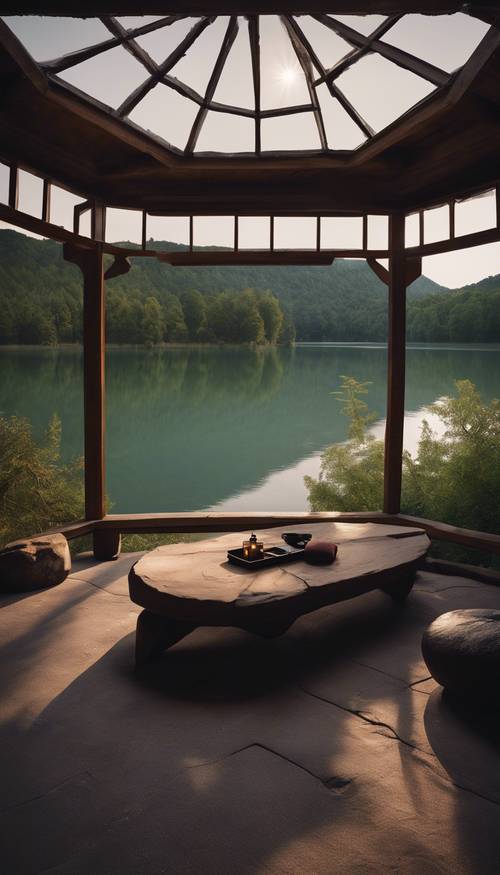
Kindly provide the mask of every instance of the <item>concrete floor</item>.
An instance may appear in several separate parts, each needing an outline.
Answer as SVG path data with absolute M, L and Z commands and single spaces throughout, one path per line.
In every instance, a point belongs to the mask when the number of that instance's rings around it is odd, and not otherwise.
M 389 598 L 378 592 L 305 616 L 282 638 L 268 641 L 231 629 L 200 629 L 177 645 L 160 660 L 136 673 L 133 666 L 134 630 L 138 608 L 127 599 L 127 572 L 135 557 L 129 554 L 110 564 L 78 559 L 67 582 L 48 591 L 0 599 L 2 796 L 0 869 L 3 875 L 46 872 L 52 875 L 171 875 L 314 875 L 370 873 L 499 873 L 500 862 L 500 762 L 498 722 L 456 714 L 429 676 L 420 654 L 421 633 L 436 615 L 458 607 L 500 607 L 500 588 L 456 578 L 421 573 L 405 608 L 394 607 Z

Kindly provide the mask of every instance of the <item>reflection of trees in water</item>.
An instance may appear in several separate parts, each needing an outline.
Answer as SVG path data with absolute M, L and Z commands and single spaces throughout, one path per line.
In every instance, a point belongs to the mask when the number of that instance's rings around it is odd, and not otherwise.
M 456 379 L 468 379 L 475 384 L 486 402 L 500 395 L 499 378 L 500 349 L 478 349 L 473 347 L 469 350 L 465 349 L 437 348 L 432 349 L 418 348 L 407 349 L 406 410 L 416 410 L 442 396 L 454 392 Z
M 382 347 L 301 346 L 292 349 L 227 347 L 151 349 L 111 348 L 107 356 L 107 448 L 108 486 L 117 511 L 178 510 L 206 507 L 258 483 L 274 471 L 287 468 L 347 436 L 346 421 L 333 394 L 344 373 L 371 384 L 367 401 L 380 418 L 385 417 L 386 391 L 386 349 Z M 35 435 L 41 438 L 54 411 L 61 416 L 64 459 L 80 454 L 83 442 L 82 355 L 80 350 L 4 350 L 1 354 L 0 410 L 27 416 L 33 422 Z M 500 352 L 471 352 L 449 349 L 408 349 L 406 410 L 417 410 L 454 389 L 454 379 L 468 376 L 487 400 L 500 393 L 498 361 Z
M 185 349 L 141 351 L 111 351 L 108 357 L 108 392 L 110 399 L 119 398 L 120 402 L 143 408 L 147 403 L 153 408 L 156 402 L 179 404 L 180 399 L 185 406 L 195 406 L 205 402 L 213 403 L 256 398 L 267 399 L 279 390 L 283 372 L 282 353 L 275 348 L 241 349 Z
M 41 440 L 53 415 L 58 414 L 62 424 L 62 456 L 65 461 L 83 452 L 83 355 L 81 349 L 55 349 L 25 348 L 21 349 L 5 349 L 0 352 L 0 414 L 24 416 L 31 422 L 35 439 Z

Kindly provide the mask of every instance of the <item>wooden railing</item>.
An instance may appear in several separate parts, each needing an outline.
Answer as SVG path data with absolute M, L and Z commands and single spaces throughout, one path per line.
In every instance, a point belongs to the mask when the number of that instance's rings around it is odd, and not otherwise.
M 312 525 L 325 522 L 350 523 L 375 523 L 423 528 L 432 540 L 444 541 L 483 550 L 500 556 L 500 535 L 465 529 L 444 523 L 401 514 L 386 514 L 382 512 L 353 512 L 347 513 L 323 512 L 317 513 L 299 512 L 289 513 L 271 512 L 249 513 L 195 512 L 191 513 L 167 513 L 128 515 L 108 515 L 101 519 L 76 521 L 50 531 L 62 532 L 69 540 L 89 534 L 110 535 L 110 544 L 113 537 L 120 534 L 197 533 L 237 532 L 295 525 Z

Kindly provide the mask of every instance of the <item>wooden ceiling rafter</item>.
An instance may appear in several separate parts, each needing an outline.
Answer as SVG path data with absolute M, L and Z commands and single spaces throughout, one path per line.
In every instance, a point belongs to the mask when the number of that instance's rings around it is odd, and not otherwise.
M 194 151 L 200 133 L 222 73 L 225 63 L 237 36 L 239 28 L 237 16 L 231 16 L 216 60 L 206 89 L 204 101 L 197 114 L 191 129 L 185 149 L 185 154 L 190 154 Z
M 456 191 L 474 187 L 487 187 L 498 174 L 496 159 L 500 143 L 495 84 L 500 81 L 500 31 L 493 26 L 463 68 L 451 77 L 448 84 L 355 151 L 325 150 L 265 152 L 228 155 L 198 151 L 189 155 L 112 113 L 110 109 L 52 74 L 46 75 L 8 28 L 0 20 L 0 69 L 2 73 L 3 100 L 0 109 L 0 146 L 3 160 L 34 168 L 57 184 L 117 207 L 182 212 L 229 214 L 236 212 L 257 215 L 290 210 L 299 202 L 307 212 L 337 210 L 391 211 L 427 205 L 431 198 L 448 200 Z M 210 102 L 210 110 L 243 113 L 254 120 L 281 115 L 315 112 L 311 103 L 262 111 L 260 104 L 260 63 L 256 109 L 246 109 Z M 457 137 L 460 118 L 471 133 L 460 150 Z M 206 95 L 194 93 L 201 108 Z M 318 57 L 310 60 L 316 72 Z M 127 38 L 137 29 L 126 30 Z M 461 157 L 453 158 L 457 148 Z
M 255 152 L 258 157 L 261 152 L 261 93 L 260 70 L 260 25 L 258 16 L 248 16 L 248 26 L 252 68 L 252 75 L 254 95 L 255 117 Z
M 314 84 L 313 69 L 313 60 L 307 48 L 299 38 L 287 16 L 281 16 L 281 20 L 288 35 L 296 56 L 304 75 L 311 103 L 318 132 L 320 143 L 323 150 L 328 150 L 328 144 L 326 132 L 321 108 Z
M 46 72 L 57 74 L 86 61 L 104 52 L 121 45 L 125 47 L 126 42 L 168 26 L 188 16 L 184 15 L 173 15 L 162 18 L 158 21 L 148 23 L 139 27 L 127 30 L 120 25 L 120 29 L 124 31 L 126 35 L 122 36 L 117 33 L 111 38 L 81 49 L 41 63 L 39 67 Z M 110 16 L 106 16 L 106 21 L 111 20 Z
M 207 27 L 212 24 L 216 16 L 208 16 L 199 20 L 190 30 L 184 38 L 161 64 L 157 65 L 154 73 L 144 82 L 139 85 L 122 103 L 115 113 L 122 118 L 129 115 L 132 111 L 144 98 L 182 58 Z
M 173 146 L 161 138 L 155 138 L 175 155 L 190 157 L 194 155 L 197 140 L 209 110 L 255 119 L 255 156 L 261 156 L 261 120 L 312 111 L 318 129 L 321 151 L 327 155 L 331 154 L 327 139 L 321 104 L 316 88 L 325 83 L 332 98 L 336 100 L 368 141 L 378 140 L 376 133 L 336 83 L 341 73 L 367 54 L 375 53 L 433 83 L 439 91 L 432 96 L 439 97 L 454 78 L 438 68 L 381 40 L 402 16 L 401 12 L 390 16 L 369 34 L 365 35 L 329 15 L 320 13 L 312 15 L 316 20 L 336 33 L 354 48 L 330 70 L 326 70 L 293 14 L 279 15 L 304 74 L 311 103 L 262 111 L 260 103 L 260 68 L 259 15 L 246 16 L 248 20 L 255 104 L 254 109 L 215 102 L 213 97 L 238 28 L 237 15 L 232 16 L 204 96 L 168 73 L 185 54 L 201 34 L 215 20 L 216 15 L 200 18 L 185 37 L 161 64 L 157 63 L 136 40 L 136 37 L 168 26 L 187 15 L 178 13 L 138 27 L 127 29 L 113 16 L 101 16 L 101 20 L 112 35 L 110 39 L 80 51 L 40 65 L 40 72 L 48 74 L 51 80 L 59 72 L 113 47 L 123 46 L 145 69 L 150 76 L 128 95 L 116 111 L 80 92 L 82 97 L 108 111 L 110 116 L 122 118 L 130 125 L 128 117 L 132 111 L 158 83 L 162 83 L 196 104 L 199 108 L 184 150 Z M 413 114 L 411 109 L 382 132 L 382 135 L 404 123 Z M 364 146 L 352 151 L 354 164 L 358 153 L 365 154 Z M 309 150 L 301 153 L 305 156 L 314 154 Z M 213 154 L 198 152 L 198 156 Z M 314 68 L 320 76 L 313 75 Z
M 339 36 L 356 48 L 365 48 L 368 53 L 376 53 L 400 67 L 407 70 L 428 81 L 436 87 L 443 87 L 448 83 L 450 75 L 439 68 L 415 56 L 372 36 L 367 37 L 345 24 L 325 14 L 313 15 L 316 20 L 333 31 Z
M 115 36 L 121 39 L 121 46 L 132 55 L 132 57 L 145 67 L 148 72 L 153 76 L 156 72 L 158 66 L 144 48 L 133 38 L 127 38 L 127 31 L 115 17 L 101 17 L 101 21 L 106 28 Z
M 362 132 L 365 137 L 370 138 L 376 134 L 371 127 L 351 103 L 343 92 L 329 80 L 326 80 L 327 72 L 306 36 L 296 20 L 291 16 L 284 16 L 290 29 L 309 57 L 311 63 L 318 71 L 321 74 L 319 84 L 325 80 L 328 88 L 332 97 L 337 100 L 344 110 L 354 122 Z M 318 84 L 318 80 L 312 79 L 310 83 L 316 94 L 315 90 Z
M 234 14 L 309 14 L 329 12 L 333 14 L 360 15 L 377 13 L 390 15 L 395 13 L 450 14 L 463 11 L 465 5 L 473 15 L 477 9 L 479 14 L 490 15 L 497 9 L 497 4 L 486 0 L 469 0 L 468 4 L 461 0 L 376 0 L 322 0 L 275 0 L 242 0 L 235 2 L 231 0 L 159 0 L 149 0 L 141 5 L 141 15 L 164 15 L 166 9 L 192 16 L 204 16 L 210 13 L 221 15 Z M 0 15 L 41 15 L 54 16 L 69 15 L 75 19 L 110 14 L 121 16 L 136 15 L 138 11 L 138 0 L 114 0 L 111 9 L 108 0 L 80 0 L 72 2 L 69 13 L 67 0 L 4 0 L 0 5 Z
M 332 83 L 336 79 L 340 77 L 344 72 L 365 55 L 369 53 L 371 42 L 379 39 L 387 33 L 402 17 L 402 14 L 389 17 L 383 22 L 367 37 L 367 41 L 362 47 L 354 48 L 329 69 L 323 71 L 322 75 L 315 81 L 315 85 L 319 85 L 324 82 Z

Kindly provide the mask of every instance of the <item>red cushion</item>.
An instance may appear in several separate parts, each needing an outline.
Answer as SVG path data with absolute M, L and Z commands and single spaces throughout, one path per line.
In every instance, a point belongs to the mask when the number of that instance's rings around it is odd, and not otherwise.
M 318 565 L 322 565 L 331 564 L 335 559 L 337 552 L 337 545 L 331 542 L 316 540 L 310 540 L 306 546 L 304 552 L 304 559 L 311 564 Z

